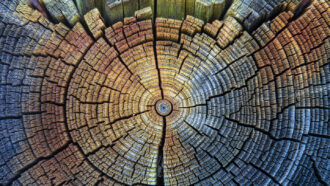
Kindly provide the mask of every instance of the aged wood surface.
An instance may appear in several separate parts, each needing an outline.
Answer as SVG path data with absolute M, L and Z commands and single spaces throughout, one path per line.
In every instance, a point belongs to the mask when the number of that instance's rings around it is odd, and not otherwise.
M 81 1 L 77 0 L 39 1 L 1 0 L 0 5 L 0 185 L 237 185 L 329 185 L 329 135 L 330 39 L 330 14 L 329 1 L 321 0 L 308 1 L 236 0 L 172 0 L 133 0 Z

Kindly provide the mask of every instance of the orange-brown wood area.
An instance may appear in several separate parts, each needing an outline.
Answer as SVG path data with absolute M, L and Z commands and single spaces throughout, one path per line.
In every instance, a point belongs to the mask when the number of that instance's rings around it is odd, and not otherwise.
M 201 185 L 329 185 L 329 123 L 330 109 L 329 100 L 330 78 L 329 54 L 330 16 L 329 1 L 321 0 L 300 3 L 300 8 L 293 9 L 294 2 L 276 10 L 267 10 L 271 16 L 258 19 L 256 13 L 246 16 L 244 6 L 249 6 L 235 1 L 221 8 L 226 16 L 206 22 L 189 14 L 182 20 L 163 17 L 123 16 L 123 20 L 114 24 L 106 23 L 104 10 L 94 8 L 81 15 L 81 4 L 68 3 L 64 0 L 52 3 L 45 0 L 36 10 L 28 1 L 0 1 L 0 185 Z M 126 6 L 127 1 L 123 1 L 121 6 Z

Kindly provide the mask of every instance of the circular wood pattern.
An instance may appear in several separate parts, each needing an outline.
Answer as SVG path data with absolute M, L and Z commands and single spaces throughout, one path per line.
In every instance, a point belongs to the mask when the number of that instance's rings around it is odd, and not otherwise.
M 156 112 L 161 116 L 167 116 L 173 111 L 172 108 L 172 102 L 171 104 L 168 100 L 162 99 L 160 100 L 158 100 L 155 105 Z
M 330 106 L 329 102 L 330 74 L 329 55 L 330 15 L 329 2 L 324 0 L 312 1 L 284 1 L 280 6 L 278 1 L 258 0 L 263 9 L 248 1 L 207 1 L 195 1 L 195 17 L 187 15 L 184 20 L 170 18 L 184 15 L 190 11 L 188 0 L 183 13 L 172 7 L 173 12 L 164 12 L 159 6 L 174 6 L 174 2 L 167 5 L 161 0 L 155 2 L 154 7 L 137 11 L 133 18 L 129 13 L 133 1 L 125 0 L 118 4 L 108 2 L 111 14 L 105 9 L 89 8 L 81 1 L 31 1 L 5 0 L 0 3 L 0 185 L 208 185 L 329 185 L 329 126 Z M 113 23 L 115 10 L 123 11 L 122 21 Z M 155 15 L 151 20 L 152 11 L 158 10 Z M 221 12 L 210 12 L 210 7 Z M 158 13 L 166 17 L 157 17 Z

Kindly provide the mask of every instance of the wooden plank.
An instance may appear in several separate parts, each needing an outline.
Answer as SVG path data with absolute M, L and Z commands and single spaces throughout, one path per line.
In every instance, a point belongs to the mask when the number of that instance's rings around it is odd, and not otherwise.
M 185 4 L 186 3 L 185 7 L 186 5 L 185 9 L 185 13 L 186 17 L 188 15 L 194 16 L 195 10 L 195 0 L 186 0 Z
M 226 0 L 213 0 L 213 12 L 212 19 L 215 20 L 220 19 L 220 15 L 221 17 L 225 12 Z
M 107 0 L 107 4 L 109 8 L 110 19 L 110 23 L 113 24 L 117 22 L 122 21 L 124 16 L 123 11 L 123 9 L 122 0 Z
M 134 12 L 139 9 L 139 1 L 137 0 L 122 0 L 123 6 L 124 17 L 129 17 L 134 16 Z
M 185 16 L 185 0 L 158 0 L 157 3 L 157 17 L 163 17 L 176 19 L 183 20 Z
M 153 11 L 154 9 L 154 0 L 139 0 L 139 9 L 142 9 L 146 7 L 151 7 Z
M 81 15 L 84 15 L 89 11 L 95 7 L 95 0 L 76 0 L 76 3 L 79 11 Z
M 207 22 L 211 21 L 213 14 L 213 3 L 211 1 L 207 0 L 196 0 L 195 3 L 195 17 L 196 17 L 206 22 Z

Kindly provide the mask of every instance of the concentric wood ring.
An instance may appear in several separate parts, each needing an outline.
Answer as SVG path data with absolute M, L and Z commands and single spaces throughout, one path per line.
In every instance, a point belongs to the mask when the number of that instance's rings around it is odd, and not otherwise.
M 329 55 L 330 15 L 329 2 L 324 0 L 307 1 L 291 0 L 276 1 L 270 0 L 211 0 L 125 0 L 117 1 L 71 0 L 43 1 L 3 0 L 0 4 L 0 185 L 300 185 L 329 185 L 329 98 L 330 70 Z

